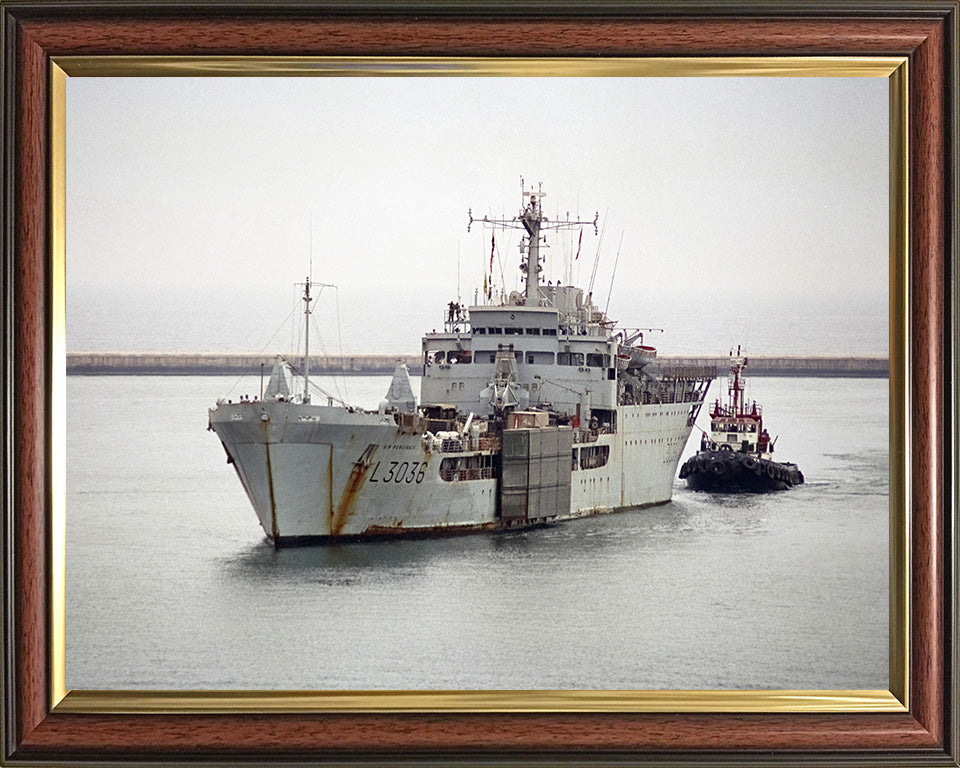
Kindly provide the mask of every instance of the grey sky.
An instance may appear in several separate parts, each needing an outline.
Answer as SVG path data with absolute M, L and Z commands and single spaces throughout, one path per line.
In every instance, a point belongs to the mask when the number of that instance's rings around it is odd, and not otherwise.
M 662 338 L 663 352 L 717 352 L 753 333 L 762 353 L 792 351 L 790 317 L 802 325 L 817 314 L 852 352 L 885 353 L 888 240 L 887 81 L 881 78 L 69 78 L 67 85 L 67 182 L 68 342 L 69 350 L 260 351 L 294 305 L 293 283 L 307 275 L 312 245 L 314 279 L 339 286 L 340 337 L 345 351 L 417 352 L 421 332 L 440 325 L 444 305 L 458 294 L 470 302 L 489 260 L 490 234 L 479 228 L 466 232 L 467 212 L 514 215 L 520 204 L 519 178 L 544 183 L 546 213 L 591 218 L 599 210 L 604 235 L 593 295 L 602 308 L 607 302 L 618 243 L 623 237 L 609 313 L 626 325 L 674 326 Z M 577 232 L 551 240 L 545 279 L 563 278 L 577 243 Z M 507 288 L 519 288 L 517 234 L 496 233 Z M 600 239 L 587 230 L 571 277 L 586 287 Z M 325 294 L 317 313 L 329 352 L 337 346 L 336 302 Z

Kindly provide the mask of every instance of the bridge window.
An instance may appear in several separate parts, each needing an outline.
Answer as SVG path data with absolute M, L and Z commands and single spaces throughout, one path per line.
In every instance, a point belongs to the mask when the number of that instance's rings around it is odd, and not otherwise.
M 528 364 L 551 365 L 554 363 L 554 353 L 541 351 L 526 352 L 526 361 Z
M 583 353 L 563 352 L 559 352 L 557 355 L 557 365 L 578 366 L 582 366 L 584 363 L 584 357 Z

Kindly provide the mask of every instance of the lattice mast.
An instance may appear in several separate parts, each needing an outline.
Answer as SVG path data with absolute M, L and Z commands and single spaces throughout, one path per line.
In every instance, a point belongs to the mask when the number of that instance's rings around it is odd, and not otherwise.
M 741 355 L 741 349 L 738 344 L 736 355 L 731 352 L 731 365 L 728 380 L 728 394 L 730 405 L 730 412 L 732 416 L 737 417 L 746 415 L 744 396 L 745 391 L 745 387 L 741 378 L 742 371 L 747 366 L 747 359 Z

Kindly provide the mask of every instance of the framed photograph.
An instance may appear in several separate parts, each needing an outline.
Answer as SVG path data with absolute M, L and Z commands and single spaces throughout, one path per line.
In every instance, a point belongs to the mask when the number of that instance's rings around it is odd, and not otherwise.
M 483 4 L 294 6 L 151 3 L 116 5 L 0 2 L 3 22 L 5 394 L 4 760 L 26 765 L 55 762 L 540 763 L 958 763 L 956 648 L 956 361 L 957 3 L 890 4 L 881 11 L 856 2 L 713 6 L 548 4 L 520 10 Z M 646 294 L 636 262 L 620 268 L 630 290 L 613 292 L 621 248 L 671 254 L 669 238 L 625 243 L 639 210 L 656 204 L 619 180 L 616 159 L 585 146 L 596 135 L 622 155 L 647 135 L 688 130 L 679 146 L 636 166 L 658 191 L 692 200 L 674 228 L 702 231 L 700 269 L 718 277 L 696 301 L 719 325 L 739 295 L 782 290 L 746 332 L 762 348 L 765 329 L 800 342 L 837 325 L 889 362 L 889 377 L 846 387 L 833 417 L 881 446 L 870 462 L 843 454 L 850 434 L 817 454 L 848 467 L 835 482 L 862 482 L 869 502 L 848 501 L 843 511 L 890 523 L 873 539 L 825 534 L 813 544 L 800 529 L 783 525 L 770 553 L 817 572 L 768 568 L 766 587 L 733 547 L 714 561 L 696 548 L 657 567 L 700 582 L 741 579 L 752 622 L 718 596 L 712 603 L 728 620 L 697 623 L 698 602 L 646 623 L 637 616 L 663 590 L 621 560 L 619 590 L 548 591 L 553 609 L 524 623 L 501 622 L 502 611 L 432 582 L 407 576 L 425 568 L 437 579 L 462 571 L 508 578 L 490 564 L 525 557 L 526 538 L 509 533 L 493 551 L 439 540 L 363 557 L 364 544 L 278 557 L 268 539 L 282 539 L 276 513 L 213 554 L 183 499 L 192 479 L 154 477 L 121 429 L 99 434 L 104 419 L 165 435 L 167 455 L 194 461 L 148 390 L 67 383 L 68 337 L 88 349 L 119 350 L 143 322 L 154 350 L 171 354 L 190 333 L 265 337 L 282 301 L 290 263 L 320 289 L 329 274 L 337 286 L 329 320 L 346 321 L 351 353 L 376 336 L 378 319 L 362 308 L 392 305 L 409 346 L 377 350 L 402 355 L 431 325 L 454 325 L 460 305 L 492 306 L 495 253 L 503 302 L 523 306 L 523 282 L 502 274 L 519 241 L 489 227 L 512 202 L 504 169 L 523 160 L 493 155 L 532 126 L 562 148 L 549 164 L 575 197 L 537 177 L 520 180 L 527 209 L 568 230 L 552 247 L 563 266 L 541 278 L 552 296 L 588 279 L 597 310 L 625 316 L 642 301 L 664 315 L 688 293 L 666 262 L 653 275 L 674 289 Z M 727 515 L 736 536 L 770 530 L 766 512 L 713 508 L 661 520 L 649 514 L 639 538 L 709 519 L 708 539 Z M 825 242 L 842 256 L 804 253 L 762 213 L 800 204 L 806 228 L 843 233 Z M 284 587 L 285 579 L 357 596 L 383 620 L 346 630 L 351 608 L 306 599 Z M 422 230 L 422 256 L 368 261 L 356 251 L 414 253 L 398 232 L 375 235 L 380 211 Z M 617 566 L 615 535 L 579 522 L 577 544 Z M 363 573 L 385 569 L 408 585 L 379 606 Z M 301 165 L 327 169 L 329 191 L 303 203 L 291 189 L 308 186 Z M 146 519 L 160 503 L 181 531 L 158 548 Z M 240 403 L 284 399 L 283 385 L 265 373 Z M 753 677 L 723 661 L 756 646 L 771 649 Z M 622 239 L 598 273 L 580 254 L 605 237 Z M 795 493 L 811 525 L 828 524 L 834 508 Z M 718 198 L 734 208 L 755 207 L 751 232 L 738 232 Z M 844 622 L 830 625 L 816 606 L 844 593 Z M 581 191 L 626 197 L 625 214 L 579 196 Z M 464 651 L 497 639 L 517 647 L 487 659 Z M 232 469 L 221 465 L 227 505 L 242 497 Z M 212 561 L 206 570 L 189 566 L 192 536 Z M 722 279 L 738 258 L 757 283 Z M 585 629 L 574 604 L 603 605 Z M 354 645 L 365 632 L 378 634 L 388 649 Z M 630 659 L 658 651 L 657 674 Z M 784 258 L 757 259 L 764 236 Z M 581 393 L 570 419 L 599 406 Z M 195 394 L 169 390 L 169 400 L 194 407 Z M 225 394 L 210 412 L 242 413 Z M 328 655 L 328 665 L 299 663 L 303 652 Z M 666 331 L 663 354 L 703 354 L 703 349 L 670 348 Z M 796 603 L 777 603 L 779 593 L 807 589 Z M 376 174 L 406 152 L 399 174 Z M 787 412 L 796 399 L 786 385 L 778 401 Z M 451 316 L 432 319 L 448 292 Z M 112 495 L 113 517 L 99 514 L 105 494 Z M 875 430 L 862 414 L 880 403 Z M 126 456 L 125 474 L 103 471 Z M 340 153 L 310 154 L 326 141 Z M 308 113 L 309 131 L 289 116 Z M 290 256 L 283 269 L 270 248 Z M 389 289 L 402 284 L 404 307 Z

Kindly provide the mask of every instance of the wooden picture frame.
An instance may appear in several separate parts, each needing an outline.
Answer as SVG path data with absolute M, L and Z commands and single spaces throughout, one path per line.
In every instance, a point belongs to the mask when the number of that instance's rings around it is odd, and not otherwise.
M 625 3 L 513 5 L 447 4 L 276 4 L 196 2 L 107 3 L 0 2 L 3 38 L 4 298 L 4 589 L 3 760 L 18 764 L 61 762 L 287 762 L 396 764 L 414 762 L 721 764 L 958 764 L 956 613 L 957 382 L 956 378 L 957 2 L 722 4 Z M 907 195 L 903 233 L 909 266 L 902 296 L 910 332 L 902 339 L 910 365 L 899 388 L 906 401 L 907 476 L 904 486 L 909 525 L 903 545 L 909 582 L 900 607 L 910 641 L 904 672 L 906 707 L 896 711 L 722 711 L 708 707 L 631 711 L 611 707 L 498 709 L 495 705 L 444 711 L 390 704 L 325 712 L 245 702 L 185 711 L 160 695 L 122 708 L 61 707 L 50 660 L 58 615 L 51 607 L 51 588 L 63 563 L 50 544 L 56 498 L 63 488 L 55 465 L 57 433 L 51 402 L 58 386 L 54 327 L 63 308 L 54 306 L 50 254 L 58 248 L 51 171 L 63 146 L 50 121 L 58 58 L 118 56 L 255 56 L 617 57 L 773 57 L 867 56 L 905 58 Z

